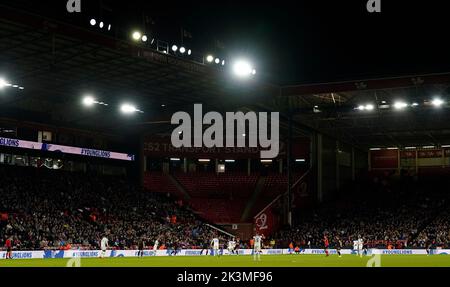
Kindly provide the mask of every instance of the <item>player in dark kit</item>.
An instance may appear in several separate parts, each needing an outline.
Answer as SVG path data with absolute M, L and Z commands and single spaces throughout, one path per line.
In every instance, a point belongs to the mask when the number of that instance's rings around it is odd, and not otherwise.
M 338 256 L 341 257 L 341 251 L 343 244 L 341 239 L 339 238 L 337 238 L 337 243 L 336 247 Z
M 323 243 L 324 241 L 324 247 L 325 253 L 328 258 L 329 255 L 329 241 L 327 237 L 328 236 L 324 236 Z
M 428 244 L 427 242 L 426 248 L 427 256 L 432 255 L 433 255 L 433 251 L 432 253 L 433 249 L 434 241 L 428 241 Z
M 138 244 L 138 257 L 143 257 L 144 253 L 145 243 L 144 239 L 141 239 Z
M 203 255 L 203 251 L 207 250 L 206 251 L 206 254 L 207 256 L 210 249 L 209 243 L 206 241 L 205 241 L 202 246 L 202 250 L 201 250 L 200 254 Z

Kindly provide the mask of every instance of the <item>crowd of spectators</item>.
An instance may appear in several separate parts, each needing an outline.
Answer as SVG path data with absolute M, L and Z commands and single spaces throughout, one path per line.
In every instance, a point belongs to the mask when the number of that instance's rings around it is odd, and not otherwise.
M 124 249 L 135 248 L 139 241 L 144 240 L 147 246 L 152 246 L 157 238 L 161 248 L 200 248 L 213 237 L 215 231 L 206 225 L 181 203 L 167 195 L 147 192 L 139 188 L 125 179 L 108 176 L 98 176 L 43 169 L 0 166 L 0 244 L 4 244 L 6 239 L 12 237 L 16 249 L 27 250 L 70 248 L 99 248 L 99 241 L 104 236 L 108 237 L 111 248 Z
M 338 246 L 339 239 L 345 247 L 351 248 L 354 241 L 361 237 L 365 240 L 367 248 L 439 248 L 449 248 L 450 238 L 450 195 L 447 189 L 447 178 L 432 177 L 419 179 L 407 174 L 397 175 L 388 174 L 374 176 L 358 185 L 339 199 L 308 212 L 297 213 L 294 228 L 282 230 L 276 234 L 278 246 L 287 246 L 291 243 L 297 246 L 322 248 L 324 235 L 328 237 L 332 246 Z
M 211 238 L 219 236 L 216 231 L 206 224 L 181 202 L 163 194 L 147 192 L 124 178 L 83 174 L 35 168 L 0 166 L 0 249 L 8 237 L 12 239 L 16 250 L 63 249 L 67 248 L 98 249 L 100 239 L 105 235 L 109 240 L 111 248 L 122 249 L 135 249 L 140 241 L 145 241 L 148 248 L 158 239 L 160 249 L 199 248 L 209 248 Z M 362 236 L 368 248 L 422 248 L 435 247 L 450 248 L 450 195 L 447 191 L 447 177 L 423 180 L 407 175 L 397 176 L 388 175 L 374 177 L 353 186 L 351 190 L 338 199 L 308 211 L 296 213 L 293 228 L 279 231 L 268 239 L 270 247 L 285 248 L 293 245 L 305 248 L 323 248 L 323 239 L 326 234 L 333 248 L 341 240 L 343 247 L 352 248 L 354 240 Z M 244 240 L 239 247 L 245 248 L 250 246 Z M 220 240 L 226 243 L 227 237 Z

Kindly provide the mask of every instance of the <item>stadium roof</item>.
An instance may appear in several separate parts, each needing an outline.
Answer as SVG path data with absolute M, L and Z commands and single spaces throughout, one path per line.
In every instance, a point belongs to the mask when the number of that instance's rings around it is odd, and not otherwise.
M 450 100 L 450 73 L 445 74 L 424 75 L 394 78 L 365 80 L 314 85 L 291 86 L 282 88 L 282 95 L 287 98 L 293 111 L 296 115 L 295 119 L 312 128 L 345 140 L 363 148 L 378 147 L 400 147 L 415 145 L 419 146 L 440 145 L 450 144 L 450 118 L 448 101 Z M 432 101 L 437 98 L 447 102 L 438 108 L 432 105 Z M 401 110 L 394 107 L 396 102 L 403 102 L 409 106 Z M 358 110 L 358 106 L 373 105 L 373 110 Z
M 0 47 L 2 63 L 0 67 L 0 75 L 7 77 L 11 81 L 25 87 L 24 91 L 19 91 L 13 96 L 1 99 L 3 116 L 73 127 L 88 128 L 105 132 L 115 130 L 124 124 L 124 119 L 119 116 L 115 107 L 123 101 L 135 103 L 145 113 L 135 119 L 126 119 L 132 124 L 167 121 L 172 113 L 179 110 L 192 110 L 192 103 L 205 103 L 209 108 L 220 110 L 241 105 L 263 99 L 279 89 L 273 85 L 261 83 L 256 80 L 242 81 L 233 78 L 226 70 L 166 54 L 142 47 L 134 43 L 118 40 L 109 36 L 19 11 L 2 8 L 0 12 Z M 93 94 L 100 100 L 111 105 L 106 108 L 96 107 L 96 111 L 89 111 L 80 106 L 84 94 Z
M 303 135 L 315 130 L 364 148 L 376 146 L 435 145 L 450 143 L 450 121 L 447 108 L 433 109 L 423 104 L 436 96 L 449 97 L 450 74 L 439 74 L 309 85 L 281 87 L 254 79 L 247 81 L 238 81 L 223 69 L 162 53 L 100 33 L 20 11 L 2 7 L 0 11 L 0 75 L 26 88 L 6 97 L 0 95 L 0 118 L 42 123 L 62 127 L 74 128 L 112 135 L 132 133 L 156 133 L 169 131 L 168 122 L 173 112 L 181 110 L 190 112 L 194 103 L 203 103 L 210 110 L 224 111 L 251 110 L 282 111 L 282 128 L 286 127 L 286 113 L 291 110 L 295 115 L 296 134 Z M 402 111 L 376 109 L 371 112 L 354 110 L 361 105 L 372 104 L 378 107 L 385 101 L 391 104 L 398 100 L 421 103 L 419 107 Z M 123 101 L 132 102 L 145 112 L 132 118 L 125 118 L 117 112 L 117 105 Z M 84 94 L 93 94 L 100 100 L 108 103 L 109 107 L 97 106 L 91 110 L 80 105 Z

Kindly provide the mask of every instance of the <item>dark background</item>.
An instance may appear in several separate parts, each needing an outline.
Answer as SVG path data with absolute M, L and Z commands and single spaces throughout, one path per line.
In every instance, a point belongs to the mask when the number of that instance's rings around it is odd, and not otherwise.
M 368 78 L 444 72 L 450 71 L 448 10 L 443 1 L 431 0 L 424 1 L 382 0 L 382 12 L 370 14 L 366 9 L 367 0 L 301 1 L 256 1 L 252 0 L 240 1 L 233 0 L 221 1 L 156 1 L 82 0 L 82 14 L 66 12 L 66 0 L 43 1 L 21 0 L 0 0 L 2 4 L 18 7 L 53 18 L 88 27 L 88 19 L 99 16 L 112 22 L 115 36 L 125 39 L 132 29 L 144 29 L 156 38 L 173 43 L 181 43 L 181 30 L 187 30 L 193 38 L 185 38 L 185 42 L 197 52 L 203 53 L 212 52 L 223 57 L 246 56 L 252 60 L 260 76 L 269 81 L 279 84 L 290 84 L 311 83 Z

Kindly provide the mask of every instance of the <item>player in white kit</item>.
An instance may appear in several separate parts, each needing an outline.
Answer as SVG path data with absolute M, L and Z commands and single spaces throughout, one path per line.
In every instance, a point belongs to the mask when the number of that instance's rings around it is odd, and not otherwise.
M 362 238 L 360 237 L 359 236 L 358 243 L 358 253 L 360 256 L 361 257 L 363 256 L 364 242 Z
M 217 238 L 213 238 L 211 242 L 211 243 L 213 250 L 213 256 L 217 256 L 216 255 L 220 256 L 219 251 L 219 239 Z
M 109 245 L 108 244 L 108 240 L 105 235 L 101 240 L 101 251 L 100 258 L 104 258 L 106 254 L 106 251 Z
M 154 244 L 153 247 L 154 254 L 156 257 L 156 253 L 157 251 L 159 246 L 159 242 L 158 239 L 156 239 Z
M 257 234 L 253 237 L 254 241 L 254 245 L 253 256 L 254 261 L 256 260 L 260 261 L 260 256 L 262 252 L 262 242 L 263 236 Z
M 235 253 L 236 243 L 237 242 L 233 239 L 232 239 L 228 242 L 227 247 L 230 255 L 233 254 L 237 254 L 239 253 Z
M 359 245 L 359 241 L 358 240 L 354 240 L 353 243 L 353 249 L 357 255 L 359 255 L 359 251 L 358 249 Z

